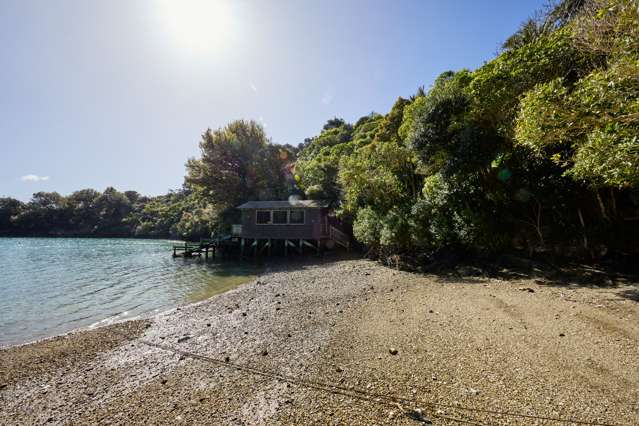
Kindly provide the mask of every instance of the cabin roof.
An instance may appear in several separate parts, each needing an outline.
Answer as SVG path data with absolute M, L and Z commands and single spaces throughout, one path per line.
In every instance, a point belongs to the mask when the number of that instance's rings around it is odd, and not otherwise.
M 269 209 L 292 208 L 324 208 L 329 207 L 331 201 L 325 200 L 290 200 L 288 201 L 250 201 L 240 205 L 236 208 L 241 209 Z

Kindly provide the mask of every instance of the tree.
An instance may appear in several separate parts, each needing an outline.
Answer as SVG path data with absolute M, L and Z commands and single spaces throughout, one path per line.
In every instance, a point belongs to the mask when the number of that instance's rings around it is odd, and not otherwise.
M 249 200 L 285 199 L 294 191 L 295 183 L 290 170 L 291 164 L 294 160 L 292 152 L 272 145 L 266 136 L 262 127 L 254 121 L 235 121 L 220 129 L 213 131 L 209 129 L 203 134 L 200 145 L 201 157 L 188 160 L 187 167 L 186 185 L 202 199 L 211 204 L 213 209 L 223 216 L 226 222 L 237 220 L 236 206 Z

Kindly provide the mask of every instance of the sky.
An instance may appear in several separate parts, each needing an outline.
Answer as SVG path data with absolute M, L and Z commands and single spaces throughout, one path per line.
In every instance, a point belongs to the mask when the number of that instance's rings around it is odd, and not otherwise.
M 305 138 L 318 134 L 327 119 L 337 116 L 352 122 L 371 112 L 387 113 L 398 96 L 409 97 L 421 86 L 428 88 L 442 71 L 477 68 L 497 54 L 500 44 L 547 0 L 181 0 L 0 0 L 0 196 L 10 196 L 26 201 L 36 191 L 57 191 L 65 195 L 82 188 L 136 190 L 146 195 L 158 195 L 182 186 L 186 158 L 198 156 L 200 135 L 208 128 L 216 129 L 235 119 L 252 119 L 261 122 L 274 143 L 300 144 Z

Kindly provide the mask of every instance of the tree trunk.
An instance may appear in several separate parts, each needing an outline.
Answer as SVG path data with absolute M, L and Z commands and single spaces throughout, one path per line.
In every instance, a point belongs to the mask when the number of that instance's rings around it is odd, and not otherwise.
M 595 189 L 595 193 L 601 213 L 603 218 L 608 221 L 610 220 L 605 207 L 603 200 L 599 191 L 599 189 Z
M 617 215 L 617 210 L 616 199 L 614 191 L 614 188 L 611 187 L 610 190 L 610 195 L 611 203 L 612 215 L 614 219 Z
M 581 208 L 578 208 L 577 210 L 581 225 L 582 229 L 584 230 L 583 237 L 583 241 L 584 249 L 587 250 L 588 250 L 588 241 L 587 236 L 585 230 L 585 224 L 582 213 Z

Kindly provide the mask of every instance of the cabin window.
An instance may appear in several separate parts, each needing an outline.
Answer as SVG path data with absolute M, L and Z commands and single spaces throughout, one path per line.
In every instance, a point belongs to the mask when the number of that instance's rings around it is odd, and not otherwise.
M 291 210 L 290 212 L 289 219 L 289 223 L 292 224 L 304 224 L 305 222 L 305 211 L 303 210 Z
M 288 220 L 288 211 L 284 210 L 275 210 L 277 211 L 273 211 L 272 220 L 273 224 L 287 224 Z
M 257 211 L 256 214 L 256 223 L 259 224 L 270 224 L 271 222 L 271 211 L 265 211 L 267 210 L 263 211 Z

